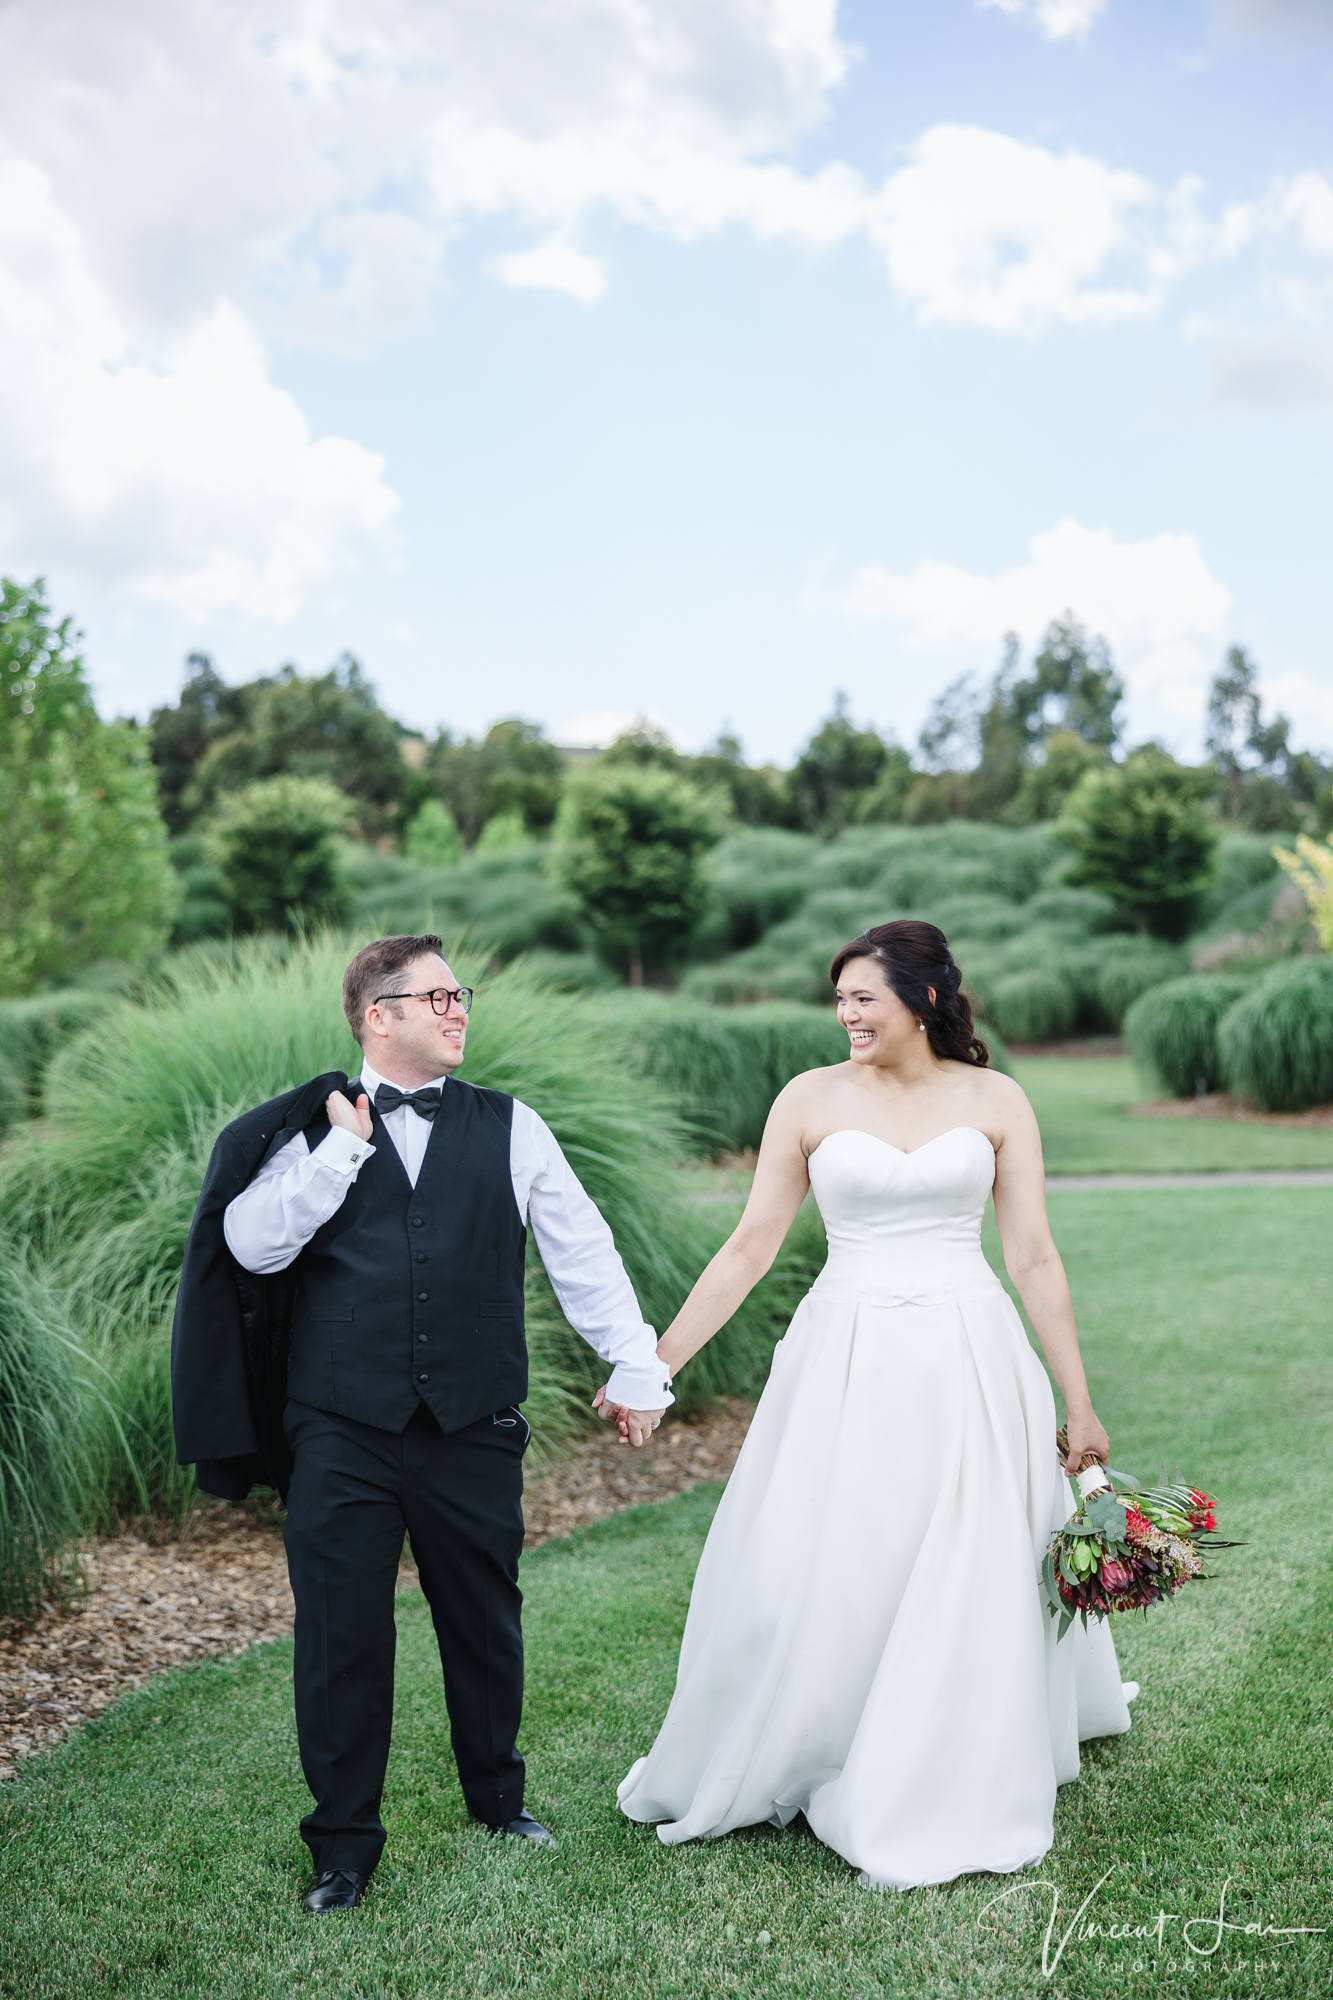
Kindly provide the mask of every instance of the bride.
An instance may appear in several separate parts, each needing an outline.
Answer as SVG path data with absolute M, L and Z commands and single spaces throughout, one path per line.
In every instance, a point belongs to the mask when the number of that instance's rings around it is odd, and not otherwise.
M 1108 1627 L 1076 1624 L 1058 1644 L 1038 1576 L 1049 1532 L 1074 1510 L 1056 1455 L 1054 1396 L 1017 1313 L 980 1249 L 981 1216 L 992 1190 L 1005 1262 L 1066 1402 L 1071 1472 L 1088 1451 L 1105 1461 L 1110 1442 L 1089 1401 L 1066 1277 L 1048 1228 L 1039 1128 L 1020 1086 L 990 1069 L 943 933 L 907 919 L 871 928 L 838 953 L 831 970 L 851 1060 L 795 1077 L 776 1099 L 767 1123 L 750 1198 L 738 1227 L 703 1273 L 657 1350 L 674 1372 L 710 1339 L 769 1268 L 809 1188 L 827 1224 L 829 1259 L 775 1350 L 772 1371 L 700 1559 L 682 1644 L 675 1693 L 655 1743 L 618 1787 L 621 1809 L 670 1844 L 804 1815 L 817 1836 L 860 1870 L 864 1886 L 906 1888 L 1038 1863 L 1052 1846 L 1056 1788 L 1079 1775 L 1079 1739 L 1125 1732 L 1135 1684 L 1122 1685 Z M 640 1413 L 608 1409 L 624 1430 Z

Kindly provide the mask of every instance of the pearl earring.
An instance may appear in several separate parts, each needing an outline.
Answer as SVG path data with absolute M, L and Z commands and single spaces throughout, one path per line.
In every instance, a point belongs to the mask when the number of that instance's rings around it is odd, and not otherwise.
M 918 1024 L 921 1032 L 926 1032 L 926 1025 L 923 1021 Z

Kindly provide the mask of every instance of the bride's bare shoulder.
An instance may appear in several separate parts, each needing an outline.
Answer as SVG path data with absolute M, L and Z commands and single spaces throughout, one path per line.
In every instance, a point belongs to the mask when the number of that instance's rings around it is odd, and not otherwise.
M 973 1071 L 970 1081 L 978 1101 L 995 1119 L 1004 1120 L 1030 1115 L 1029 1102 L 1020 1084 L 1013 1078 L 996 1069 L 987 1067 Z
M 841 1062 L 820 1067 L 799 1073 L 785 1085 L 780 1095 L 796 1103 L 806 1103 L 828 1094 L 830 1090 L 838 1088 L 853 1071 L 855 1067 L 849 1059 Z
M 800 1125 L 845 1084 L 845 1079 L 855 1066 L 849 1060 L 796 1074 L 786 1083 L 775 1098 L 772 1109 L 782 1121 Z

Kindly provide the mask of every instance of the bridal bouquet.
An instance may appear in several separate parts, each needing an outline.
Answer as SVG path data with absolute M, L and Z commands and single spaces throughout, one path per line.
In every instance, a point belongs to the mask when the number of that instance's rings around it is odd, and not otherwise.
M 1145 1493 L 1129 1475 L 1114 1472 L 1089 1456 L 1077 1475 L 1079 1510 L 1051 1536 L 1042 1568 L 1051 1616 L 1059 1616 L 1059 1639 L 1076 1617 L 1098 1616 L 1142 1608 L 1176 1594 L 1189 1582 L 1208 1578 L 1203 1557 L 1215 1549 L 1238 1545 L 1217 1538 L 1214 1500 L 1205 1492 L 1181 1483 L 1165 1483 Z M 1069 1453 L 1067 1434 L 1062 1428 L 1056 1438 L 1062 1466 Z M 1115 1480 L 1131 1490 L 1124 1498 L 1115 1490 Z

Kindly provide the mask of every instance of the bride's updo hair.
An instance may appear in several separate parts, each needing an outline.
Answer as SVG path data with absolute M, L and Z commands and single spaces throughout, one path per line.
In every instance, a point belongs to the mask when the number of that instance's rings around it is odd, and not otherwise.
M 970 1002 L 961 990 L 961 975 L 941 930 L 925 921 L 902 919 L 871 927 L 841 949 L 832 962 L 830 977 L 835 987 L 846 963 L 861 957 L 874 960 L 894 993 L 925 1025 L 932 1050 L 937 1057 L 986 1066 L 990 1051 L 974 1032 Z M 929 991 L 933 986 L 936 997 L 932 1004 Z

